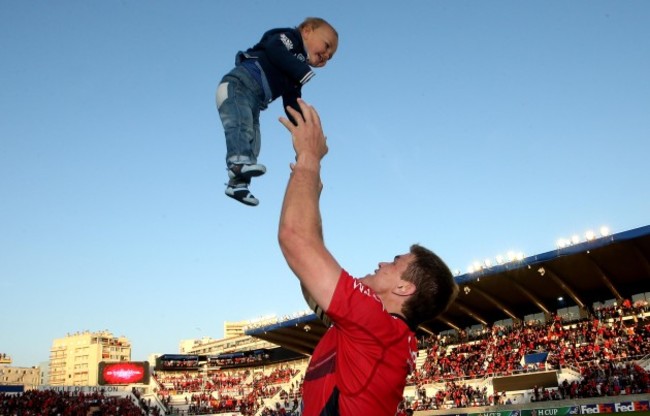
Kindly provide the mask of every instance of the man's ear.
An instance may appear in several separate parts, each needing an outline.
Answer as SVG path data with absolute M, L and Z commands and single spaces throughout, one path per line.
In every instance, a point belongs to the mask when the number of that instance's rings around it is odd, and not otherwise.
M 406 281 L 402 280 L 399 284 L 393 291 L 393 293 L 399 296 L 410 296 L 415 293 L 416 287 L 413 283 Z

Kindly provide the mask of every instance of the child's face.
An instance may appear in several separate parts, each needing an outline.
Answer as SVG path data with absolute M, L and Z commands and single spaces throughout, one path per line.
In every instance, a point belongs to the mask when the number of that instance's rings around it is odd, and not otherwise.
M 338 44 L 338 39 L 334 31 L 328 25 L 323 25 L 316 28 L 306 27 L 302 30 L 302 37 L 308 56 L 309 65 L 313 67 L 324 67 L 326 64 L 333 56 L 336 51 Z

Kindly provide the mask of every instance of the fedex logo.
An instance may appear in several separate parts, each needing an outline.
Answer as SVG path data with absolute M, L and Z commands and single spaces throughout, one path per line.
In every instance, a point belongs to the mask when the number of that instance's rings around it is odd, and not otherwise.
M 637 401 L 633 403 L 635 408 L 635 411 L 649 411 L 650 409 L 650 402 L 648 401 Z
M 600 412 L 598 405 L 593 404 L 595 405 L 581 405 L 580 408 L 580 413 L 583 414 L 599 414 Z
M 614 404 L 614 408 L 615 412 L 631 412 L 635 410 L 634 408 L 634 404 L 631 402 L 625 402 L 621 403 L 616 403 Z

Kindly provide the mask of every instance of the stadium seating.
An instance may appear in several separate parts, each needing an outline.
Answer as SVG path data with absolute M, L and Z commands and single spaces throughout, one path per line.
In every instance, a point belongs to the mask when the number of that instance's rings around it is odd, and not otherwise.
M 89 394 L 65 392 L 50 390 L 30 390 L 20 394 L 10 394 L 0 393 L 0 415 L 28 414 L 39 415 L 61 414 L 72 415 L 105 415 L 140 416 L 146 411 L 136 399 L 132 398 L 109 396 L 102 393 L 95 393 Z M 148 414 L 155 416 L 160 416 L 158 408 L 152 408 Z
M 626 301 L 617 306 L 596 307 L 587 319 L 565 322 L 558 316 L 552 316 L 548 322 L 532 322 L 497 325 L 469 333 L 464 331 L 424 337 L 418 340 L 420 349 L 415 371 L 408 378 L 400 414 L 406 415 L 408 409 L 425 414 L 445 409 L 507 405 L 511 403 L 532 403 L 559 400 L 650 394 L 650 313 L 646 302 L 632 304 Z M 262 365 L 256 359 L 236 368 L 208 368 L 181 371 L 155 370 L 150 385 L 157 395 L 146 399 L 136 390 L 127 397 L 111 397 L 100 393 L 84 394 L 50 391 L 29 391 L 22 394 L 0 394 L 0 415 L 13 414 L 15 409 L 37 410 L 66 409 L 67 414 L 112 414 L 119 405 L 119 414 L 128 416 L 145 414 L 154 415 L 236 414 L 244 416 L 299 416 L 302 384 L 308 361 L 303 359 Z M 559 374 L 559 387 L 537 387 L 521 392 L 494 391 L 491 381 L 496 377 L 538 373 L 550 371 Z M 528 362 L 525 358 L 544 352 L 542 360 Z

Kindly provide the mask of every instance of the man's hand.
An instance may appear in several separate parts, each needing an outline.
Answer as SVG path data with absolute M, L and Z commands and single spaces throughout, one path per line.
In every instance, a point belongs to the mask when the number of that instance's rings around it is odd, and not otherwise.
M 284 198 L 279 227 L 278 238 L 282 252 L 289 266 L 299 279 L 312 300 L 323 310 L 327 311 L 342 269 L 326 248 L 323 239 L 319 200 L 322 184 L 320 178 L 320 162 L 328 150 L 318 114 L 314 108 L 303 101 L 298 101 L 302 114 L 288 106 L 287 111 L 296 121 L 295 125 L 285 117 L 279 119 L 291 134 L 297 162 L 291 165 L 292 171 Z
M 323 132 L 319 116 L 314 108 L 306 103 L 302 99 L 298 99 L 298 103 L 301 109 L 302 114 L 290 107 L 286 107 L 286 111 L 297 121 L 295 125 L 287 118 L 282 117 L 278 120 L 288 129 L 292 136 L 293 147 L 296 153 L 296 162 L 300 165 L 304 164 L 309 165 L 313 163 L 320 163 L 320 160 L 327 154 L 328 150 L 325 136 Z

